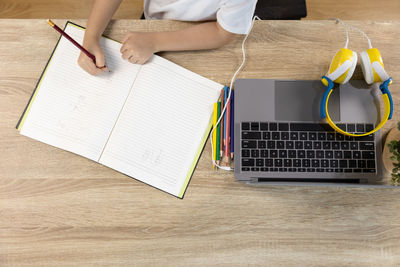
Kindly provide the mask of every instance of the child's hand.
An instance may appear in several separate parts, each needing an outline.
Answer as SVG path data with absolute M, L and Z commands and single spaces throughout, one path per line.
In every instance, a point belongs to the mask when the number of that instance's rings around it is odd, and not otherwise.
M 92 59 L 87 56 L 82 51 L 80 54 L 78 61 L 79 66 L 87 72 L 92 75 L 97 75 L 102 73 L 107 70 L 108 72 L 108 67 L 104 67 L 105 63 L 104 54 L 99 44 L 98 40 L 95 39 L 85 38 L 83 45 L 85 49 L 86 49 L 95 56 L 96 60 L 96 64 L 94 63 Z
M 133 32 L 129 32 L 125 37 L 122 42 L 123 44 L 120 50 L 123 59 L 127 59 L 130 62 L 134 64 L 144 64 L 153 54 L 153 53 L 157 52 L 155 39 L 153 34 L 151 33 Z

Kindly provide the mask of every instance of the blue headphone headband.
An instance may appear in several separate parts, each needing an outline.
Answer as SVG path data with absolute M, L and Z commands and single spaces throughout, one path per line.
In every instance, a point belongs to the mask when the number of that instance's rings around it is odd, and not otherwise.
M 387 94 L 388 97 L 390 102 L 390 111 L 388 120 L 390 120 L 392 118 L 393 112 L 393 102 L 391 94 L 388 88 L 389 84 L 392 82 L 392 78 L 390 76 L 390 78 L 383 82 L 379 87 L 382 93 L 383 94 Z
M 325 103 L 327 102 L 327 98 L 331 90 L 333 89 L 334 85 L 333 81 L 331 79 L 324 75 L 321 79 L 323 80 L 324 78 L 328 83 L 328 85 L 324 93 L 323 97 L 321 101 L 320 108 L 320 115 L 321 119 L 325 119 L 326 118 Z

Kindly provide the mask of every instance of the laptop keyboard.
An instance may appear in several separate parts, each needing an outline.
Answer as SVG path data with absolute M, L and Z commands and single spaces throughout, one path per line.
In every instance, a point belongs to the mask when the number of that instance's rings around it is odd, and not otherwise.
M 313 123 L 287 123 L 265 122 L 242 122 L 241 127 L 241 141 L 240 145 L 241 161 L 241 172 L 322 172 L 353 173 L 376 173 L 376 166 L 374 134 L 362 137 L 353 137 L 347 136 L 334 132 L 332 128 L 327 124 Z M 351 133 L 363 133 L 373 129 L 373 124 L 338 124 L 338 127 Z

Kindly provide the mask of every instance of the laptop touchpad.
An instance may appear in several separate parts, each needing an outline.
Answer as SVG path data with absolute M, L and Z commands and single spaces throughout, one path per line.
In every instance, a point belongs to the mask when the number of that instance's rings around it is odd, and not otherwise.
M 320 81 L 275 81 L 275 119 L 278 121 L 308 121 L 319 122 L 321 121 L 319 112 L 320 110 L 320 104 L 325 88 Z M 329 114 L 334 121 L 340 121 L 340 90 L 336 90 L 331 94 L 328 106 Z

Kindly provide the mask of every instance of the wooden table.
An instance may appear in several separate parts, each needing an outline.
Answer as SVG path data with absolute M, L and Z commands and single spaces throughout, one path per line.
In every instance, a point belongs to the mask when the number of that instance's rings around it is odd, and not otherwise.
M 0 20 L 0 266 L 23 265 L 168 265 L 177 266 L 226 264 L 243 265 L 247 264 L 296 266 L 303 265 L 400 265 L 400 189 L 379 189 L 328 187 L 253 187 L 235 181 L 232 173 L 211 170 L 209 143 L 205 149 L 183 200 L 178 199 L 87 159 L 38 142 L 18 134 L 15 126 L 59 37 L 43 20 Z M 258 21 L 247 43 L 247 64 L 239 77 L 263 78 L 317 79 L 326 72 L 332 56 L 344 43 L 344 30 L 332 21 Z M 208 51 L 165 53 L 161 55 L 199 74 L 223 84 L 228 84 L 233 73 L 241 61 L 240 37 L 224 48 Z M 386 69 L 394 79 L 392 90 L 395 103 L 400 101 L 400 22 L 364 22 L 350 22 L 365 30 L 383 55 Z M 112 22 L 106 32 L 108 36 L 121 40 L 127 31 L 171 30 L 186 27 L 184 22 L 119 20 Z M 351 32 L 350 47 L 359 52 L 368 45 L 359 33 Z M 384 133 L 396 123 L 400 109 L 395 105 L 394 119 L 385 128 Z M 355 77 L 361 79 L 361 71 L 358 66 Z M 76 20 L 77 24 L 86 25 L 84 20 Z M 65 20 L 55 20 L 60 26 Z

